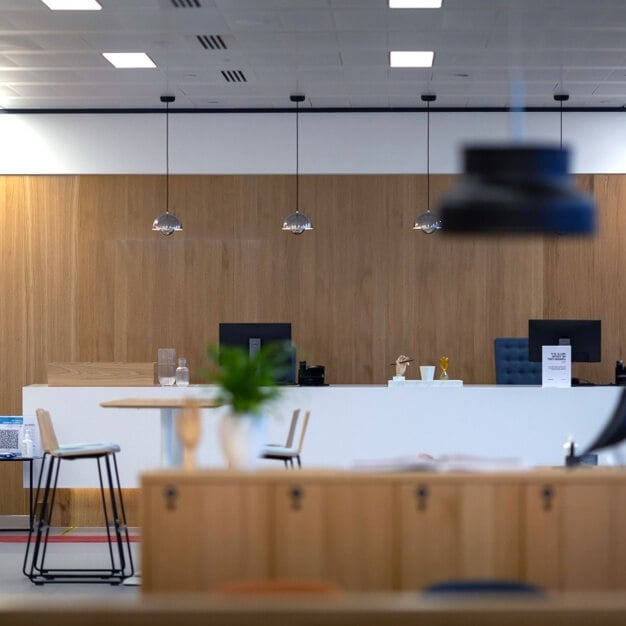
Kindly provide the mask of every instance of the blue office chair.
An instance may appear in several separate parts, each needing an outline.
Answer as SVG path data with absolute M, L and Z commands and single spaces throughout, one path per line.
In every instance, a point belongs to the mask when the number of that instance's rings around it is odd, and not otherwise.
M 528 361 L 528 338 L 523 338 L 495 338 L 494 343 L 494 349 L 496 376 L 496 384 L 519 385 L 542 385 L 541 363 Z

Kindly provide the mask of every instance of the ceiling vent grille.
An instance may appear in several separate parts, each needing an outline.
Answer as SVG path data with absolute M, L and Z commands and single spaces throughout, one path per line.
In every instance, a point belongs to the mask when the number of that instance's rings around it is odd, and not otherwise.
M 240 83 L 247 82 L 247 79 L 244 74 L 241 70 L 222 70 L 221 73 L 226 82 L 233 83 Z
M 197 39 L 205 50 L 226 50 L 227 46 L 223 39 L 220 35 L 197 35 Z
M 200 0 L 171 0 L 171 4 L 172 4 L 174 8 L 184 9 L 185 8 L 201 8 L 201 4 Z

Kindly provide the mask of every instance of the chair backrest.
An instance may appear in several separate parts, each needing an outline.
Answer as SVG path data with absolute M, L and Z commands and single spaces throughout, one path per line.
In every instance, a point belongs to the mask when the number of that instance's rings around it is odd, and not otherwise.
M 300 437 L 298 447 L 297 449 L 298 455 L 301 453 L 306 432 L 310 415 L 310 411 L 306 411 L 304 415 L 304 419 L 300 433 Z
M 494 343 L 494 348 L 496 379 L 496 384 L 523 385 L 540 385 L 542 381 L 541 363 L 528 361 L 528 338 L 522 338 L 495 338 Z
M 290 448 L 293 446 L 293 442 L 296 430 L 300 412 L 300 409 L 295 409 L 293 412 L 285 446 L 286 448 Z
M 42 451 L 49 453 L 59 448 L 57 439 L 49 412 L 43 409 L 39 408 L 36 412 L 38 422 Z

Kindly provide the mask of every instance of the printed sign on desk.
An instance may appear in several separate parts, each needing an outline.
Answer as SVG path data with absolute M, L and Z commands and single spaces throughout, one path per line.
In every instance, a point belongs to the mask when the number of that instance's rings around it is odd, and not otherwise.
M 571 387 L 571 346 L 567 345 L 547 346 L 542 346 L 542 387 Z

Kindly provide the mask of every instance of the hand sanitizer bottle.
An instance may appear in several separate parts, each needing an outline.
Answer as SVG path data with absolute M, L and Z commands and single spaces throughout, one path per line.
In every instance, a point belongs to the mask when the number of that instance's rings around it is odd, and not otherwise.
M 21 453 L 22 457 L 29 458 L 33 457 L 34 451 L 34 443 L 30 436 L 30 433 L 26 432 L 23 439 L 21 443 Z
M 177 386 L 188 386 L 190 377 L 189 370 L 187 366 L 186 358 L 179 358 L 178 361 L 178 366 L 175 373 L 176 383 Z

